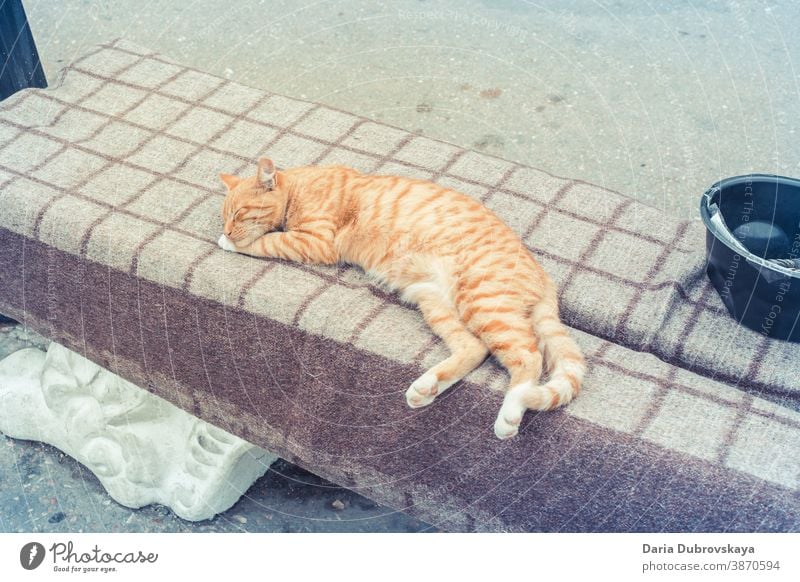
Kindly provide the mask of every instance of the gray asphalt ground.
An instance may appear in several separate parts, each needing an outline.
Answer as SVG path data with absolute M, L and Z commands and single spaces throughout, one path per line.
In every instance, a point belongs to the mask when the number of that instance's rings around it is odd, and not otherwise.
M 800 110 L 800 37 L 796 33 L 800 4 L 793 1 L 687 1 L 472 0 L 372 2 L 364 0 L 320 1 L 27 0 L 25 4 L 48 78 L 95 44 L 120 37 L 158 51 L 188 65 L 259 88 L 328 104 L 437 138 L 518 161 L 561 175 L 580 178 L 626 193 L 678 217 L 696 218 L 699 196 L 708 185 L 722 177 L 757 172 L 800 176 L 800 148 L 796 147 Z M 0 441 L 0 531 L 422 531 L 427 526 L 279 461 L 233 509 L 209 522 L 189 525 L 159 506 L 130 511 L 108 499 L 96 479 L 78 464 L 48 446 L 4 439 Z M 39 341 L 18 327 L 0 324 L 0 356 Z M 331 505 L 338 498 L 346 507 L 336 512 Z

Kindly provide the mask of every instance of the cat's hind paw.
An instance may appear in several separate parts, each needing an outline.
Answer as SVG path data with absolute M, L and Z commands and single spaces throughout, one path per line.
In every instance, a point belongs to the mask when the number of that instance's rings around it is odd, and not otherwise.
M 437 396 L 441 394 L 456 383 L 458 379 L 446 381 L 439 381 L 436 372 L 429 370 L 412 383 L 406 392 L 406 398 L 408 405 L 412 408 L 419 408 L 428 405 L 434 401 Z
M 497 438 L 504 440 L 511 438 L 517 435 L 519 431 L 519 423 L 514 419 L 509 419 L 499 414 L 494 424 L 494 431 Z
M 223 234 L 222 234 L 218 241 L 218 246 L 226 251 L 236 252 L 237 250 L 235 245 Z
M 433 402 L 438 392 L 438 380 L 435 374 L 430 372 L 426 372 L 411 384 L 406 393 L 406 398 L 408 406 L 412 408 L 419 408 L 427 405 Z
M 525 405 L 522 403 L 521 394 L 526 388 L 526 384 L 520 384 L 512 388 L 507 392 L 500 410 L 494 425 L 494 430 L 496 437 L 503 440 L 515 437 L 518 433 L 521 422 L 526 409 Z

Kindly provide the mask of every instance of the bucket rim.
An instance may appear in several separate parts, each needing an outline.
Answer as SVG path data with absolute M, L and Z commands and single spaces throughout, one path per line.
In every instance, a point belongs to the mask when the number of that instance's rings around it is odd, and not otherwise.
M 761 181 L 781 185 L 793 186 L 800 190 L 800 179 L 773 174 L 757 173 L 751 173 L 722 179 L 712 184 L 701 196 L 700 207 L 700 217 L 708 232 L 712 234 L 716 243 L 723 244 L 733 252 L 743 257 L 749 264 L 775 272 L 792 279 L 800 279 L 800 271 L 776 265 L 769 260 L 758 256 L 748 250 L 744 252 L 740 249 L 734 247 L 718 234 L 717 226 L 711 222 L 711 214 L 709 208 L 711 204 L 716 202 L 721 191 L 725 188 L 747 182 Z M 707 254 L 711 254 L 710 249 Z

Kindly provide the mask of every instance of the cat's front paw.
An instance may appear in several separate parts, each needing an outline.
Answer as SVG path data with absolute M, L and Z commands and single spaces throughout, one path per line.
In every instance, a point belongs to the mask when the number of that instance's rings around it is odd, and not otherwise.
M 218 241 L 219 247 L 226 251 L 236 252 L 237 250 L 236 246 L 235 246 L 223 233 Z

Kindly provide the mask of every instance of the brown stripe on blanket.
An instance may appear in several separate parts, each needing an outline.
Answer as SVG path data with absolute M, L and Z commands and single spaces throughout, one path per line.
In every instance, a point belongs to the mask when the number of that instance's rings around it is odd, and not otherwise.
M 91 359 L 205 419 L 336 482 L 348 480 L 350 488 L 452 531 L 795 531 L 799 530 L 800 501 L 797 492 L 572 416 L 565 412 L 529 414 L 518 438 L 501 442 L 493 437 L 490 429 L 501 395 L 472 384 L 444 396 L 434 406 L 415 412 L 406 407 L 402 392 L 421 370 L 255 315 L 147 281 L 0 229 L 0 308 L 73 349 L 85 352 Z M 24 286 L 25 310 L 16 306 Z M 43 265 L 59 274 L 51 278 Z

